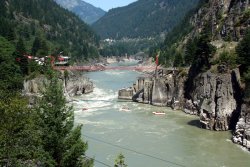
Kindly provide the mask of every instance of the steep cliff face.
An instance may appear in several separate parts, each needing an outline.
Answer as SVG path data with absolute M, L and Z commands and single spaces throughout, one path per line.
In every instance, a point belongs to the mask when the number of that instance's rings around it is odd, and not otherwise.
M 63 81 L 64 81 L 65 93 L 72 97 L 73 96 L 85 94 L 92 92 L 93 92 L 93 87 L 94 89 L 93 82 L 90 81 L 89 78 L 83 77 L 82 75 L 78 74 L 70 74 L 68 78 L 64 78 Z
M 93 83 L 87 78 L 82 76 L 82 75 L 70 73 L 68 77 L 66 78 L 62 75 L 60 78 L 61 83 L 62 83 L 65 95 L 68 101 L 69 100 L 71 100 L 69 98 L 74 96 L 88 93 L 92 92 L 94 88 Z M 31 105 L 36 103 L 36 101 L 37 97 L 41 96 L 41 91 L 42 93 L 45 89 L 45 85 L 48 83 L 48 79 L 44 76 L 40 76 L 33 79 L 24 81 L 24 86 L 23 93 L 24 95 L 29 97 L 29 101 Z
M 123 99 L 132 99 L 133 101 L 142 103 L 147 104 L 151 104 L 157 106 L 166 106 L 171 107 L 174 109 L 181 109 L 183 108 L 184 100 L 184 83 L 186 76 L 183 76 L 183 71 L 175 70 L 165 70 L 161 75 L 161 76 L 156 78 L 154 77 L 143 77 L 139 78 L 133 86 L 133 87 L 126 89 L 120 89 L 118 98 Z
M 236 129 L 234 133 L 233 140 L 234 143 L 237 143 L 245 147 L 250 151 L 250 101 L 248 100 L 247 102 L 246 100 L 242 106 L 241 115 L 239 120 L 236 126 Z
M 219 73 L 214 74 L 209 71 L 200 74 L 194 78 L 193 83 L 192 89 L 188 91 L 191 100 L 196 110 L 198 115 L 200 115 L 200 119 L 201 127 L 207 129 L 220 131 L 221 130 L 226 130 L 234 128 L 240 112 L 241 100 L 240 76 L 238 68 L 228 73 L 218 74 Z
M 207 4 L 200 9 L 191 20 L 191 22 L 194 28 L 190 35 L 193 36 L 199 34 L 205 26 L 211 32 L 212 40 L 238 41 L 243 36 L 246 29 L 250 25 L 249 12 L 249 0 L 209 0 Z

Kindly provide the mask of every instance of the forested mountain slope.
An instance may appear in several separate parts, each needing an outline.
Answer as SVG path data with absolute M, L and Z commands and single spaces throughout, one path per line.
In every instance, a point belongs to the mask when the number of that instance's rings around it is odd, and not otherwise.
M 77 15 L 84 21 L 89 24 L 91 24 L 95 22 L 100 18 L 106 13 L 105 11 L 99 8 L 95 7 L 92 5 L 88 3 L 83 1 L 84 0 L 54 0 L 63 7 L 71 11 Z
M 250 113 L 249 109 L 250 103 L 250 62 L 249 58 L 250 52 L 250 4 L 249 0 L 205 0 L 200 4 L 200 8 L 194 12 L 170 33 L 166 37 L 165 41 L 160 47 L 160 61 L 162 65 L 176 67 L 190 67 L 189 72 L 182 70 L 182 76 L 186 77 L 184 89 L 185 95 L 184 99 L 180 99 L 182 102 L 182 108 L 186 113 L 197 114 L 200 118 L 200 127 L 211 130 L 222 131 L 232 129 L 234 133 L 233 141 L 242 145 L 250 150 L 249 144 L 250 128 Z M 156 48 L 154 54 L 158 51 Z
M 139 0 L 125 7 L 116 8 L 111 10 L 94 24 L 93 23 L 93 27 L 103 39 L 106 38 L 113 38 L 120 39 L 125 37 L 130 38 L 134 38 L 143 37 L 141 38 L 150 37 L 154 37 L 162 33 L 166 33 L 172 30 L 183 18 L 188 11 L 196 6 L 199 0 L 152 0 Z
M 71 56 L 75 59 L 85 59 L 89 57 L 94 57 L 98 55 L 96 48 L 98 44 L 98 38 L 88 25 L 82 22 L 78 17 L 66 10 L 61 7 L 52 0 L 27 0 L 23 1 L 17 0 L 1 0 L 0 3 L 1 12 L 0 15 L 0 35 L 12 42 L 14 45 L 18 39 L 23 39 L 27 52 L 35 56 L 45 56 L 49 54 L 64 51 L 64 54 Z

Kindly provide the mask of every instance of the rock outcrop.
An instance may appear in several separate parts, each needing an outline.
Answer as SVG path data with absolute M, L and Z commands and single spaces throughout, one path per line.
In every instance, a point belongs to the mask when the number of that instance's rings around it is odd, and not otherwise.
M 136 102 L 158 106 L 166 106 L 171 107 L 174 109 L 180 109 L 189 114 L 199 115 L 200 119 L 201 127 L 210 130 L 223 131 L 232 129 L 236 126 L 240 113 L 242 101 L 242 93 L 240 79 L 240 74 L 238 68 L 226 73 L 212 73 L 209 71 L 198 74 L 196 77 L 192 78 L 192 83 L 190 88 L 185 90 L 186 97 L 184 97 L 184 92 L 185 84 L 191 84 L 186 82 L 186 75 L 182 74 L 187 72 L 186 71 L 180 70 L 164 71 L 161 77 L 156 78 L 154 77 L 140 77 L 133 86 L 133 88 L 119 90 L 119 98 L 126 99 L 131 99 Z
M 236 143 L 237 143 L 245 147 L 250 151 L 250 101 L 245 101 L 243 105 L 242 106 L 241 115 L 239 120 L 236 126 L 236 130 L 234 131 L 233 142 Z
M 87 78 L 80 74 L 72 74 L 68 77 L 63 79 L 65 88 L 65 93 L 72 97 L 73 96 L 85 94 L 92 92 L 93 92 L 93 83 Z
M 249 0 L 209 0 L 206 5 L 199 9 L 199 10 L 192 19 L 191 22 L 194 28 L 191 34 L 190 32 L 191 37 L 192 36 L 196 36 L 201 32 L 204 27 L 210 28 L 211 34 L 213 40 L 238 41 L 243 36 L 245 31 L 249 25 L 250 18 L 246 16 L 247 14 L 246 10 L 248 9 L 249 11 Z
M 134 92 L 132 88 L 130 87 L 131 88 L 126 88 L 119 90 L 118 94 L 118 98 L 121 99 L 127 100 L 131 100 L 133 96 Z
M 74 73 L 69 72 L 69 74 L 66 78 L 63 74 L 59 78 L 63 86 L 65 97 L 66 95 L 67 100 L 71 100 L 69 98 L 74 96 L 88 93 L 92 92 L 94 88 L 93 83 L 87 78 L 80 74 Z M 22 92 L 25 96 L 29 97 L 29 101 L 31 105 L 36 103 L 36 101 L 37 97 L 41 96 L 41 91 L 42 93 L 45 89 L 45 85 L 48 83 L 48 79 L 44 76 L 40 76 L 30 80 L 25 80 L 24 83 L 24 88 Z
M 193 79 L 192 89 L 186 90 L 186 94 L 189 94 L 190 99 L 189 104 L 192 100 L 193 105 L 187 105 L 196 110 L 198 115 L 200 115 L 200 119 L 201 127 L 207 129 L 220 131 L 221 130 L 225 130 L 232 129 L 235 125 L 237 121 L 240 111 L 241 101 L 240 74 L 238 69 L 234 69 L 231 73 L 218 74 L 214 74 L 209 71 L 200 74 Z M 183 110 L 191 110 L 189 108 Z
M 151 104 L 157 106 L 166 106 L 171 107 L 174 109 L 182 109 L 182 107 L 184 103 L 183 96 L 184 98 L 184 86 L 185 76 L 182 76 L 182 71 L 174 70 L 164 70 L 159 77 L 143 77 L 139 78 L 133 86 L 132 88 L 125 89 L 121 89 L 119 92 L 119 97 L 117 98 L 126 99 L 132 99 L 133 101 L 142 103 L 147 104 Z

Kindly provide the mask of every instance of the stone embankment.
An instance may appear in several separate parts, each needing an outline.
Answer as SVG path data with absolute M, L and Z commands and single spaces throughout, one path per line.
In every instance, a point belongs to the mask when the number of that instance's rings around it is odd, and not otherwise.
M 88 79 L 90 78 L 85 77 L 80 73 L 76 73 L 68 72 L 68 74 L 66 78 L 63 74 L 60 76 L 60 80 L 63 86 L 64 93 L 67 100 L 67 101 L 71 101 L 71 97 L 88 93 L 93 92 L 94 87 L 92 82 Z M 36 101 L 37 97 L 41 96 L 41 91 L 42 93 L 45 89 L 45 85 L 48 83 L 48 79 L 44 76 L 40 76 L 30 80 L 26 80 L 24 81 L 24 85 L 23 94 L 28 97 L 31 105 L 36 103 Z
M 185 77 L 182 73 L 186 73 L 185 70 L 161 70 L 163 71 L 158 71 L 160 72 L 159 76 L 155 78 L 153 75 L 150 77 L 140 77 L 132 87 L 125 89 L 121 89 L 119 92 L 118 98 L 121 99 L 129 99 L 139 103 L 150 104 L 157 106 L 168 106 L 173 108 L 174 109 L 180 109 L 182 108 L 184 92 L 183 87 L 184 89 L 184 83 Z

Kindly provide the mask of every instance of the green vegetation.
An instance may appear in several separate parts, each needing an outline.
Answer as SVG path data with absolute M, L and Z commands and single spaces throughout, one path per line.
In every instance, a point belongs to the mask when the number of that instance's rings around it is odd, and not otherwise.
M 250 56 L 249 58 L 250 52 L 250 30 L 249 27 L 245 34 L 244 38 L 241 40 L 236 48 L 236 52 L 238 55 L 237 63 L 241 64 L 241 68 L 240 66 L 241 71 L 243 74 L 246 85 L 245 96 L 245 98 L 250 98 L 250 85 L 249 87 L 250 81 Z
M 224 52 L 220 53 L 219 58 L 213 63 L 215 64 L 224 65 L 230 69 L 236 68 L 237 64 L 237 55 L 235 53 L 226 51 L 222 51 Z
M 98 39 L 88 26 L 81 22 L 79 18 L 56 5 L 53 0 L 29 0 L 25 1 L 14 0 L 0 1 L 0 106 L 0 166 L 10 167 L 15 166 L 21 167 L 34 166 L 54 167 L 52 166 L 69 167 L 73 166 L 80 167 L 86 167 L 93 166 L 93 160 L 85 157 L 85 152 L 87 149 L 87 143 L 82 141 L 81 136 L 81 126 L 74 127 L 72 108 L 67 106 L 63 93 L 62 87 L 57 78 L 49 68 L 50 64 L 39 65 L 33 60 L 28 59 L 29 54 L 39 57 L 47 56 L 51 54 L 56 56 L 60 50 L 78 60 L 84 60 L 98 56 L 98 52 L 96 48 L 98 45 Z M 28 101 L 21 93 L 24 78 L 32 78 L 42 73 L 49 77 L 49 83 L 37 106 L 29 106 Z
M 77 127 L 73 129 L 74 115 L 72 108 L 66 105 L 66 100 L 63 94 L 63 90 L 62 85 L 59 81 L 57 76 L 53 76 L 49 83 L 46 90 L 43 94 L 36 109 L 38 116 L 37 122 L 40 129 L 43 147 L 46 152 L 52 157 L 56 164 L 56 166 L 69 167 L 73 166 L 76 167 L 81 167 L 84 163 L 86 167 L 91 165 L 94 161 L 84 158 L 85 152 L 87 149 L 87 144 L 81 140 L 81 126 L 77 126 Z
M 177 0 L 146 0 L 139 0 L 132 4 L 125 7 L 110 10 L 107 14 L 91 26 L 98 32 L 102 39 L 110 38 L 114 39 L 131 38 L 137 38 L 154 37 L 162 33 L 168 33 L 181 21 L 188 11 L 196 6 L 199 0 Z
M 93 160 L 85 157 L 85 153 L 88 147 L 87 143 L 82 141 L 81 136 L 81 125 L 74 128 L 74 117 L 72 107 L 68 107 L 64 96 L 62 86 L 55 74 L 50 72 L 50 79 L 48 84 L 46 90 L 35 108 L 28 107 L 27 99 L 21 96 L 18 90 L 10 92 L 11 90 L 0 89 L 0 111 L 1 115 L 0 120 L 1 125 L 0 130 L 0 166 L 4 166 L 8 167 L 13 166 L 19 166 L 23 167 L 28 166 L 34 166 L 38 164 L 48 167 L 58 166 L 63 167 L 69 167 L 73 166 L 78 167 L 88 167 L 93 166 Z
M 245 67 L 243 68 L 249 68 L 250 66 L 250 44 L 249 46 L 250 42 L 250 30 L 249 28 L 246 32 L 246 33 L 243 39 L 239 43 L 237 47 L 236 48 L 236 52 L 238 55 L 238 63 L 241 64 L 243 64 L 241 65 Z
M 178 42 L 183 41 L 186 36 L 192 30 L 192 26 L 190 22 L 190 19 L 205 2 L 204 1 L 206 0 L 201 0 L 196 8 L 188 11 L 186 15 L 179 24 L 176 25 L 173 29 L 173 30 L 168 33 L 163 43 L 155 47 L 151 47 L 149 53 L 150 56 L 154 56 L 160 49 L 161 55 L 160 53 L 159 63 L 166 66 L 172 66 L 174 65 L 176 61 L 182 62 L 184 62 L 177 65 L 179 66 L 190 66 L 192 63 L 193 58 L 195 50 L 196 38 L 188 40 L 186 48 L 185 49 L 185 46 L 180 47 L 178 46 Z M 183 56 L 180 56 L 180 52 L 181 54 Z M 182 60 L 180 61 L 180 59 L 184 59 Z
M 147 53 L 148 52 L 150 47 L 155 46 L 160 43 L 160 39 L 156 40 L 157 39 L 150 39 L 146 38 L 144 39 L 130 39 L 116 40 L 113 42 L 102 42 L 101 45 L 103 46 L 101 50 L 100 48 L 100 55 L 105 56 L 120 56 L 129 55 L 133 55 L 139 52 L 143 52 Z
M 127 167 L 126 163 L 125 165 L 125 159 L 124 161 L 125 158 L 123 154 L 121 153 L 120 153 L 115 160 L 115 164 L 114 167 Z
M 91 29 L 76 16 L 68 11 L 60 7 L 52 0 L 27 0 L 23 1 L 17 0 L 9 0 L 8 3 L 5 1 L 1 1 L 0 26 L 0 35 L 5 38 L 13 44 L 16 45 L 17 41 L 22 40 L 25 47 L 26 48 L 25 53 L 40 57 L 52 54 L 57 54 L 62 51 L 67 55 L 71 56 L 74 60 L 85 60 L 94 57 L 98 57 L 98 53 L 97 48 L 99 44 L 99 39 Z M 23 51 L 17 50 L 19 55 L 24 54 Z
M 177 52 L 174 58 L 173 66 L 175 67 L 179 67 L 183 66 L 184 61 L 183 60 L 183 55 L 179 52 Z
M 93 25 L 94 29 L 100 34 L 103 39 L 108 38 L 115 39 L 116 42 L 110 43 L 112 44 L 105 43 L 101 50 L 100 49 L 100 54 L 104 56 L 115 56 L 132 55 L 141 51 L 153 56 L 160 50 L 158 47 L 163 40 L 163 34 L 170 32 L 167 37 L 164 43 L 165 46 L 172 42 L 175 39 L 180 37 L 182 33 L 183 27 L 186 27 L 184 32 L 189 32 L 191 26 L 187 26 L 189 23 L 185 17 L 186 22 L 174 29 L 174 33 L 171 32 L 174 27 L 180 22 L 188 11 L 194 8 L 197 4 L 198 0 L 187 1 L 183 0 L 178 1 L 170 0 L 163 1 L 157 0 L 158 1 L 152 0 L 146 1 L 140 0 L 126 7 L 111 10 L 102 18 Z M 164 47 L 161 53 L 166 55 L 160 55 L 161 62 L 173 64 L 175 55 L 170 57 L 166 52 Z M 171 41 L 168 39 L 171 38 Z
M 18 65 L 16 65 L 14 61 L 14 57 L 12 56 L 15 47 L 9 41 L 4 38 L 0 36 L 0 90 L 4 90 L 13 91 L 20 90 L 22 87 L 22 83 L 23 77 L 22 79 L 21 71 Z
M 39 137 L 39 131 L 36 126 L 34 120 L 35 116 L 34 112 L 30 109 L 29 110 L 27 102 L 24 98 L 17 94 L 7 94 L 1 91 L 0 105 L 0 111 L 1 115 L 0 120 L 0 166 L 5 166 L 9 167 L 14 166 L 19 166 L 23 167 L 28 166 L 33 166 L 36 164 L 40 164 L 43 166 L 53 166 L 53 162 L 45 151 L 42 149 L 41 140 Z

